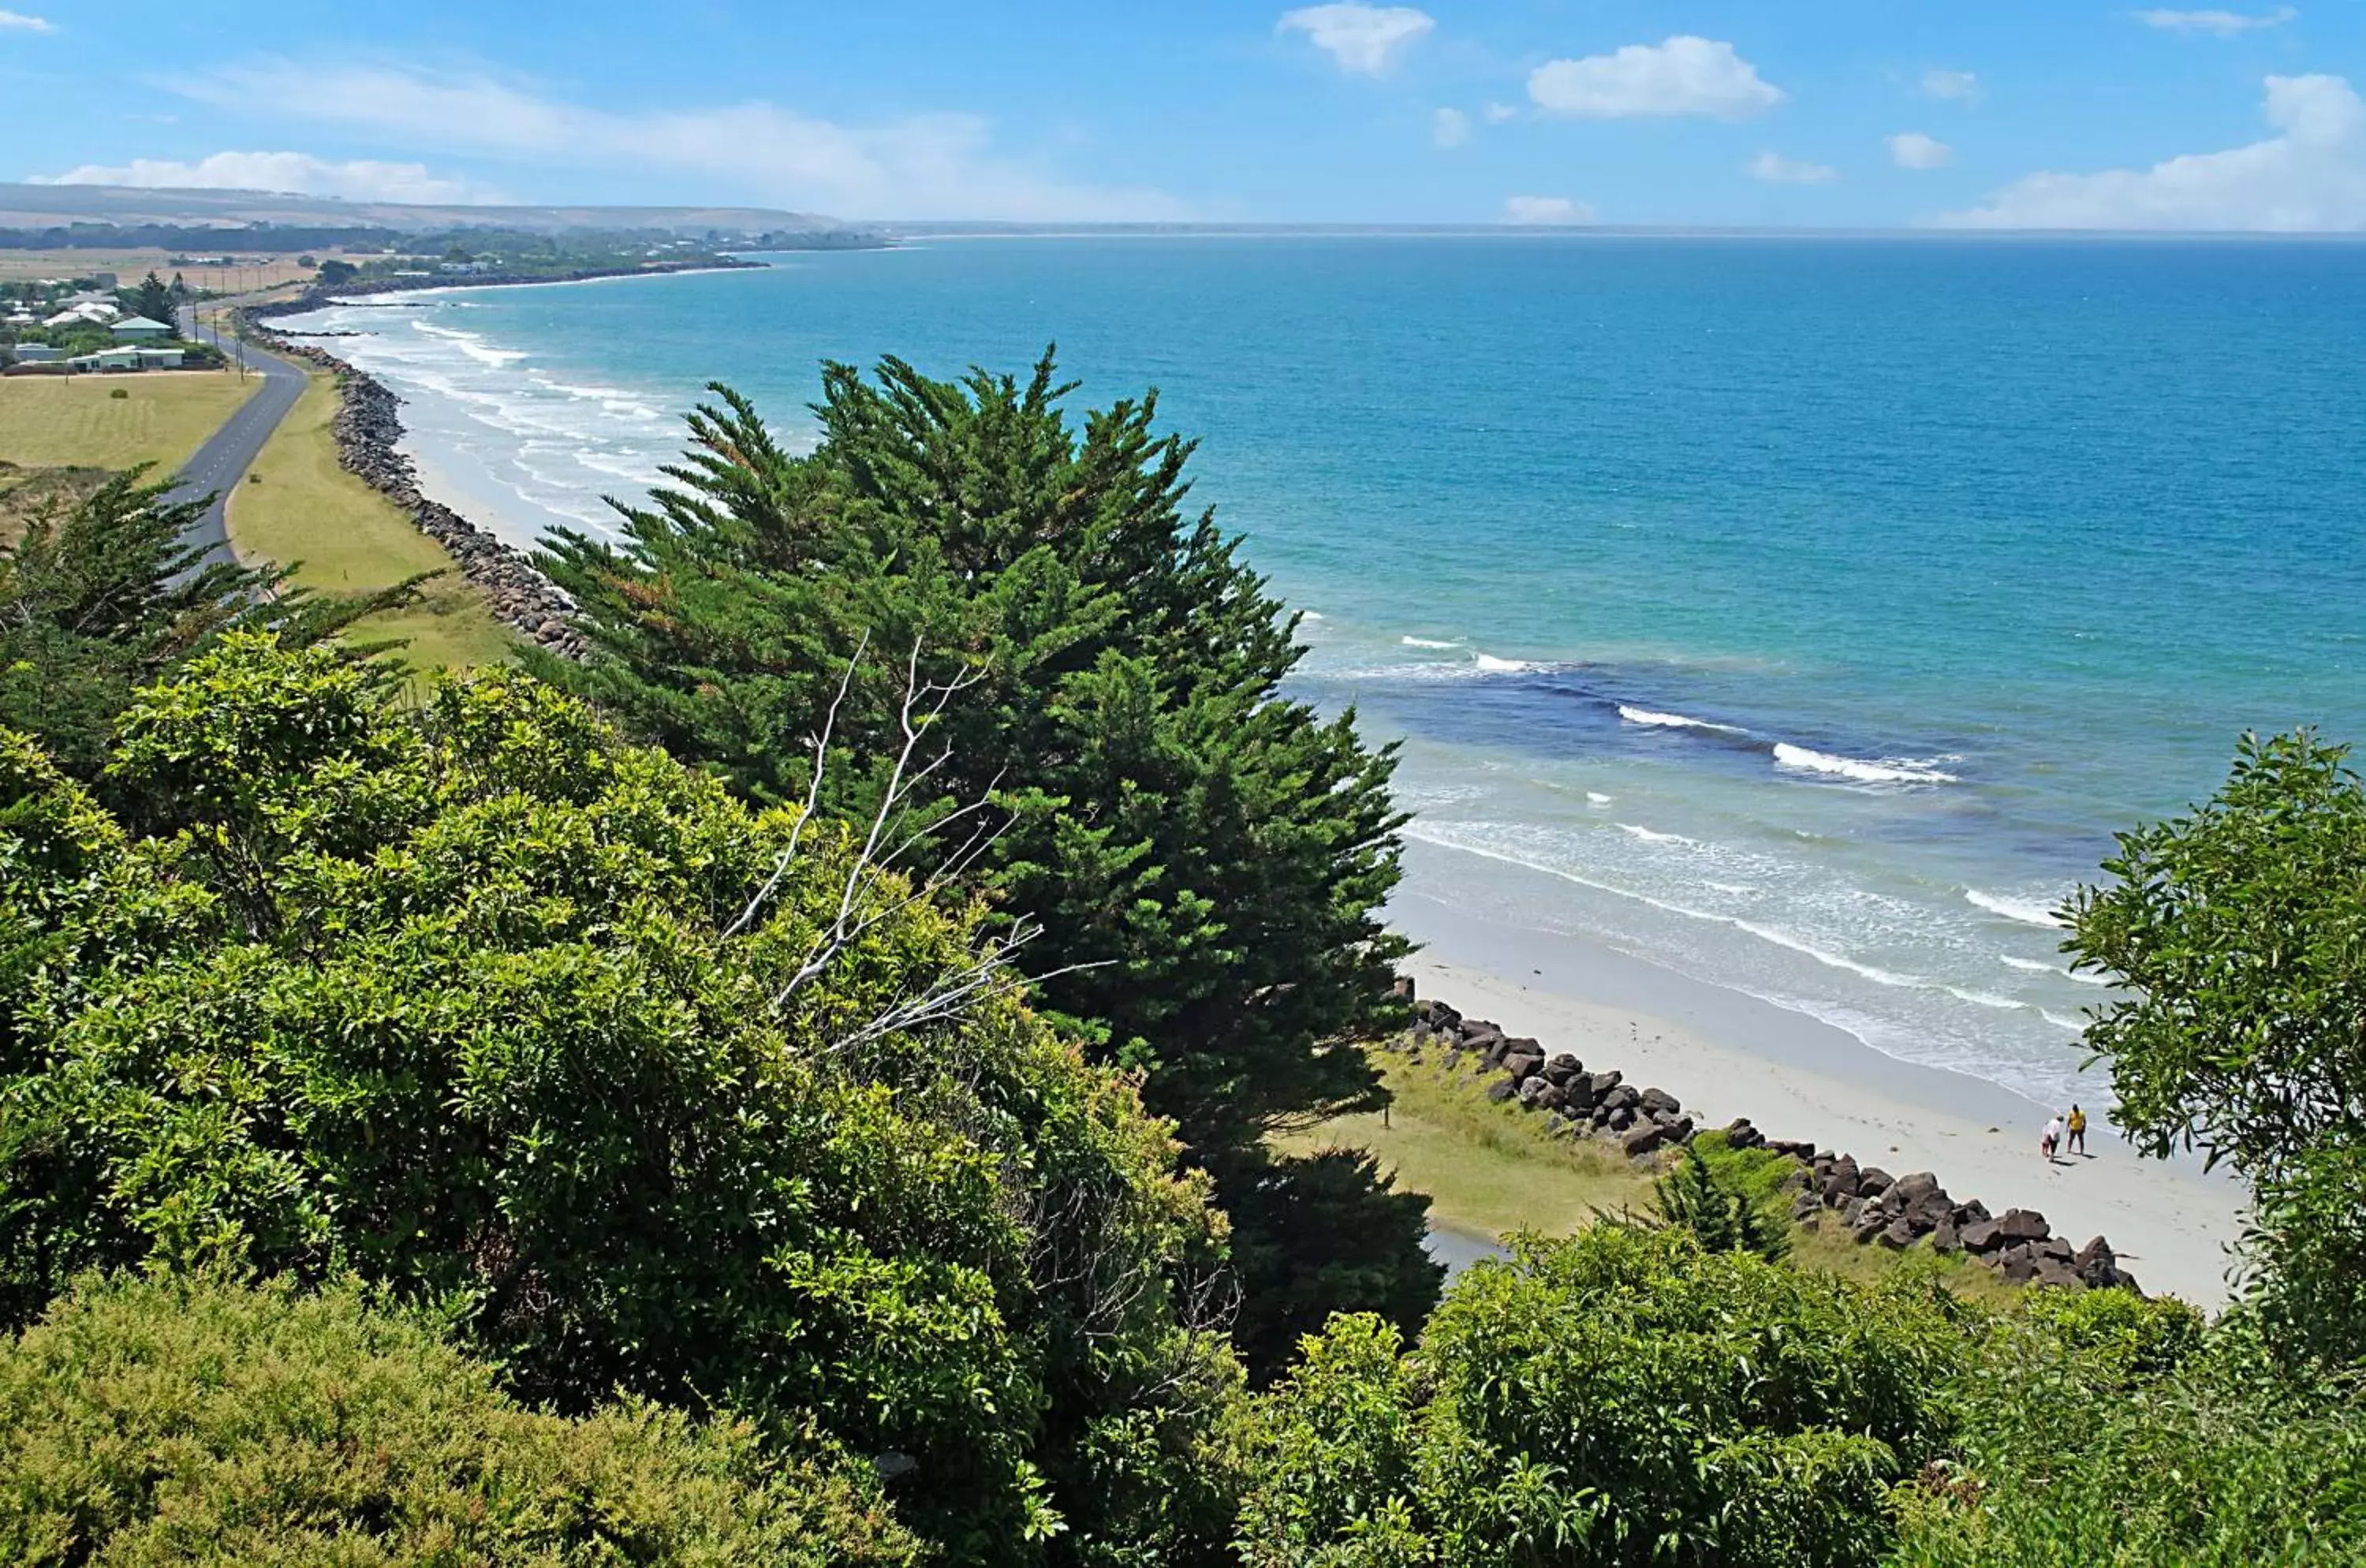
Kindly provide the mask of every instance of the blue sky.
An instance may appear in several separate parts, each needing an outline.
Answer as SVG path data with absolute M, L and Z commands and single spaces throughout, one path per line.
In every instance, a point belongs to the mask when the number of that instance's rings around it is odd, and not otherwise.
M 741 4 L 720 0 L 525 6 L 425 0 L 312 6 L 6 0 L 0 34 L 0 177 L 250 186 L 389 199 L 763 203 L 866 219 L 1527 221 L 1649 224 L 2366 230 L 2366 4 L 2114 6 L 2093 0 L 1435 0 L 1414 5 L 978 3 Z

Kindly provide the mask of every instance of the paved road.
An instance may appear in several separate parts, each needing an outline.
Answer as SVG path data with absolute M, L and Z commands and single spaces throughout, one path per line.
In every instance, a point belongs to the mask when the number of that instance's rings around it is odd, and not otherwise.
M 179 470 L 175 500 L 212 491 L 215 499 L 191 530 L 190 543 L 207 547 L 207 560 L 235 561 L 225 533 L 224 501 L 234 486 L 242 481 L 265 442 L 297 401 L 306 386 L 306 373 L 295 364 L 265 352 L 249 341 L 242 350 L 250 376 L 260 373 L 264 383 Z M 222 340 L 212 329 L 196 327 L 184 310 L 186 331 L 192 341 L 214 342 L 235 358 L 238 351 L 235 342 Z

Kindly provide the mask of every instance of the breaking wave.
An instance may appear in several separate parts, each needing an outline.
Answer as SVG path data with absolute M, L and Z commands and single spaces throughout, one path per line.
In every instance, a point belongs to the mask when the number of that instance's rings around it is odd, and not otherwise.
M 1966 901 L 1982 910 L 2019 923 L 2049 929 L 2059 929 L 2060 923 L 2055 919 L 2051 907 L 2030 900 L 1989 894 L 1976 888 L 1966 888 L 1964 895 Z
M 1828 754 L 1786 742 L 1775 742 L 1772 751 L 1777 766 L 1867 783 L 1921 784 L 1958 783 L 1956 777 L 1923 763 L 1896 760 L 1868 761 Z

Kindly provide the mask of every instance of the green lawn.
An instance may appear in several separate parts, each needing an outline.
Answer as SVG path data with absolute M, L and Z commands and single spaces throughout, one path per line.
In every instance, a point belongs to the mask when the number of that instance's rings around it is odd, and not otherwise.
M 338 405 L 333 382 L 325 373 L 317 375 L 231 499 L 226 517 L 233 547 L 243 560 L 295 563 L 297 582 L 327 592 L 359 592 L 390 585 L 422 570 L 447 573 L 427 587 L 425 602 L 410 610 L 371 618 L 355 628 L 358 636 L 407 637 L 403 657 L 414 665 L 460 667 L 501 661 L 516 646 L 510 633 L 492 619 L 482 592 L 467 582 L 442 547 L 422 534 L 400 510 L 339 465 L 330 427 Z
M 1399 1185 L 1430 1194 L 1434 1224 L 1469 1236 L 1490 1239 L 1520 1229 L 1562 1236 L 1585 1226 L 1599 1210 L 1650 1209 L 1651 1174 L 1606 1145 L 1554 1139 L 1545 1132 L 1542 1117 L 1485 1100 L 1482 1083 L 1467 1083 L 1435 1062 L 1378 1051 L 1375 1059 L 1397 1100 L 1386 1115 L 1344 1118 L 1306 1134 L 1277 1141 L 1296 1154 L 1333 1146 L 1367 1148 L 1397 1175 Z
M 26 468 L 81 467 L 121 470 L 143 462 L 157 465 L 157 478 L 178 468 L 260 384 L 259 377 L 242 381 L 230 371 L 179 371 L 112 376 L 0 377 L 0 460 Z
M 1326 1147 L 1369 1148 L 1404 1188 L 1430 1194 L 1434 1225 L 1470 1237 L 1489 1240 L 1520 1229 L 1563 1236 L 1585 1226 L 1600 1213 L 1657 1213 L 1652 1179 L 1673 1153 L 1653 1163 L 1635 1163 L 1600 1141 L 1555 1139 L 1545 1131 L 1545 1117 L 1484 1099 L 1485 1079 L 1442 1066 L 1443 1058 L 1375 1051 L 1372 1057 L 1397 1100 L 1386 1116 L 1344 1117 L 1312 1133 L 1276 1140 L 1278 1146 L 1301 1155 Z M 1828 1213 L 1816 1232 L 1793 1226 L 1794 1265 L 1868 1283 L 1902 1268 L 1928 1270 L 1959 1296 L 2001 1304 L 2019 1292 L 2000 1275 L 1960 1256 L 1941 1259 L 1921 1245 L 1903 1253 L 1856 1245 Z

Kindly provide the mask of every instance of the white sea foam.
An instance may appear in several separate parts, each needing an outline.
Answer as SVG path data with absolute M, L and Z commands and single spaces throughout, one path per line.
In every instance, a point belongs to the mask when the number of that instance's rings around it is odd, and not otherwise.
M 2020 923 L 2050 929 L 2058 929 L 2059 923 L 2054 917 L 2052 907 L 2034 900 L 1989 894 L 1976 888 L 1966 888 L 1964 897 L 1972 905 L 1988 912 Z
M 1779 766 L 1866 783 L 1929 784 L 1956 783 L 1955 776 L 1911 760 L 1868 761 L 1834 755 L 1787 743 L 1777 743 L 1774 748 L 1774 759 Z
M 2010 954 L 2000 955 L 2001 963 L 2011 967 L 2027 972 L 2066 976 L 2066 971 L 2058 964 Z
M 2040 1014 L 2047 1022 L 2082 1035 L 2087 1028 L 2086 1021 L 2069 1019 L 2047 1010 L 2040 1009 Z
M 1606 794 L 1588 790 L 1586 796 L 1589 805 L 1596 807 L 1605 807 L 1613 803 L 1614 797 Z
M 1619 705 L 1617 710 L 1620 718 L 1628 723 L 1646 727 L 1684 728 L 1736 735 L 1748 733 L 1738 727 L 1695 718 L 1687 716 L 1652 711 L 1627 705 Z
M 1482 652 L 1474 655 L 1475 667 L 1481 671 L 1496 673 L 1529 671 L 1542 667 L 1530 661 L 1503 659 Z
M 1698 840 L 1677 834 L 1654 830 L 1641 826 L 1621 822 L 1614 824 L 1622 830 L 1641 841 L 1649 843 L 1678 845 L 1697 848 L 1701 846 Z
M 413 321 L 411 324 L 416 332 L 452 341 L 462 353 L 479 363 L 497 368 L 503 367 L 530 357 L 525 351 L 499 349 L 487 344 L 480 334 L 463 330 L 440 327 L 424 321 Z
M 1711 880 L 1704 884 L 1711 889 L 1729 895 L 1738 897 L 1753 895 L 1759 891 L 1756 887 L 1747 885 L 1728 883 Z
M 1321 622 L 1326 618 L 1321 612 L 1310 609 L 1300 611 L 1300 618 L 1306 621 Z
M 1403 646 L 1430 649 L 1450 650 L 1461 648 L 1460 642 L 1431 639 L 1414 637 L 1408 635 L 1399 638 Z

